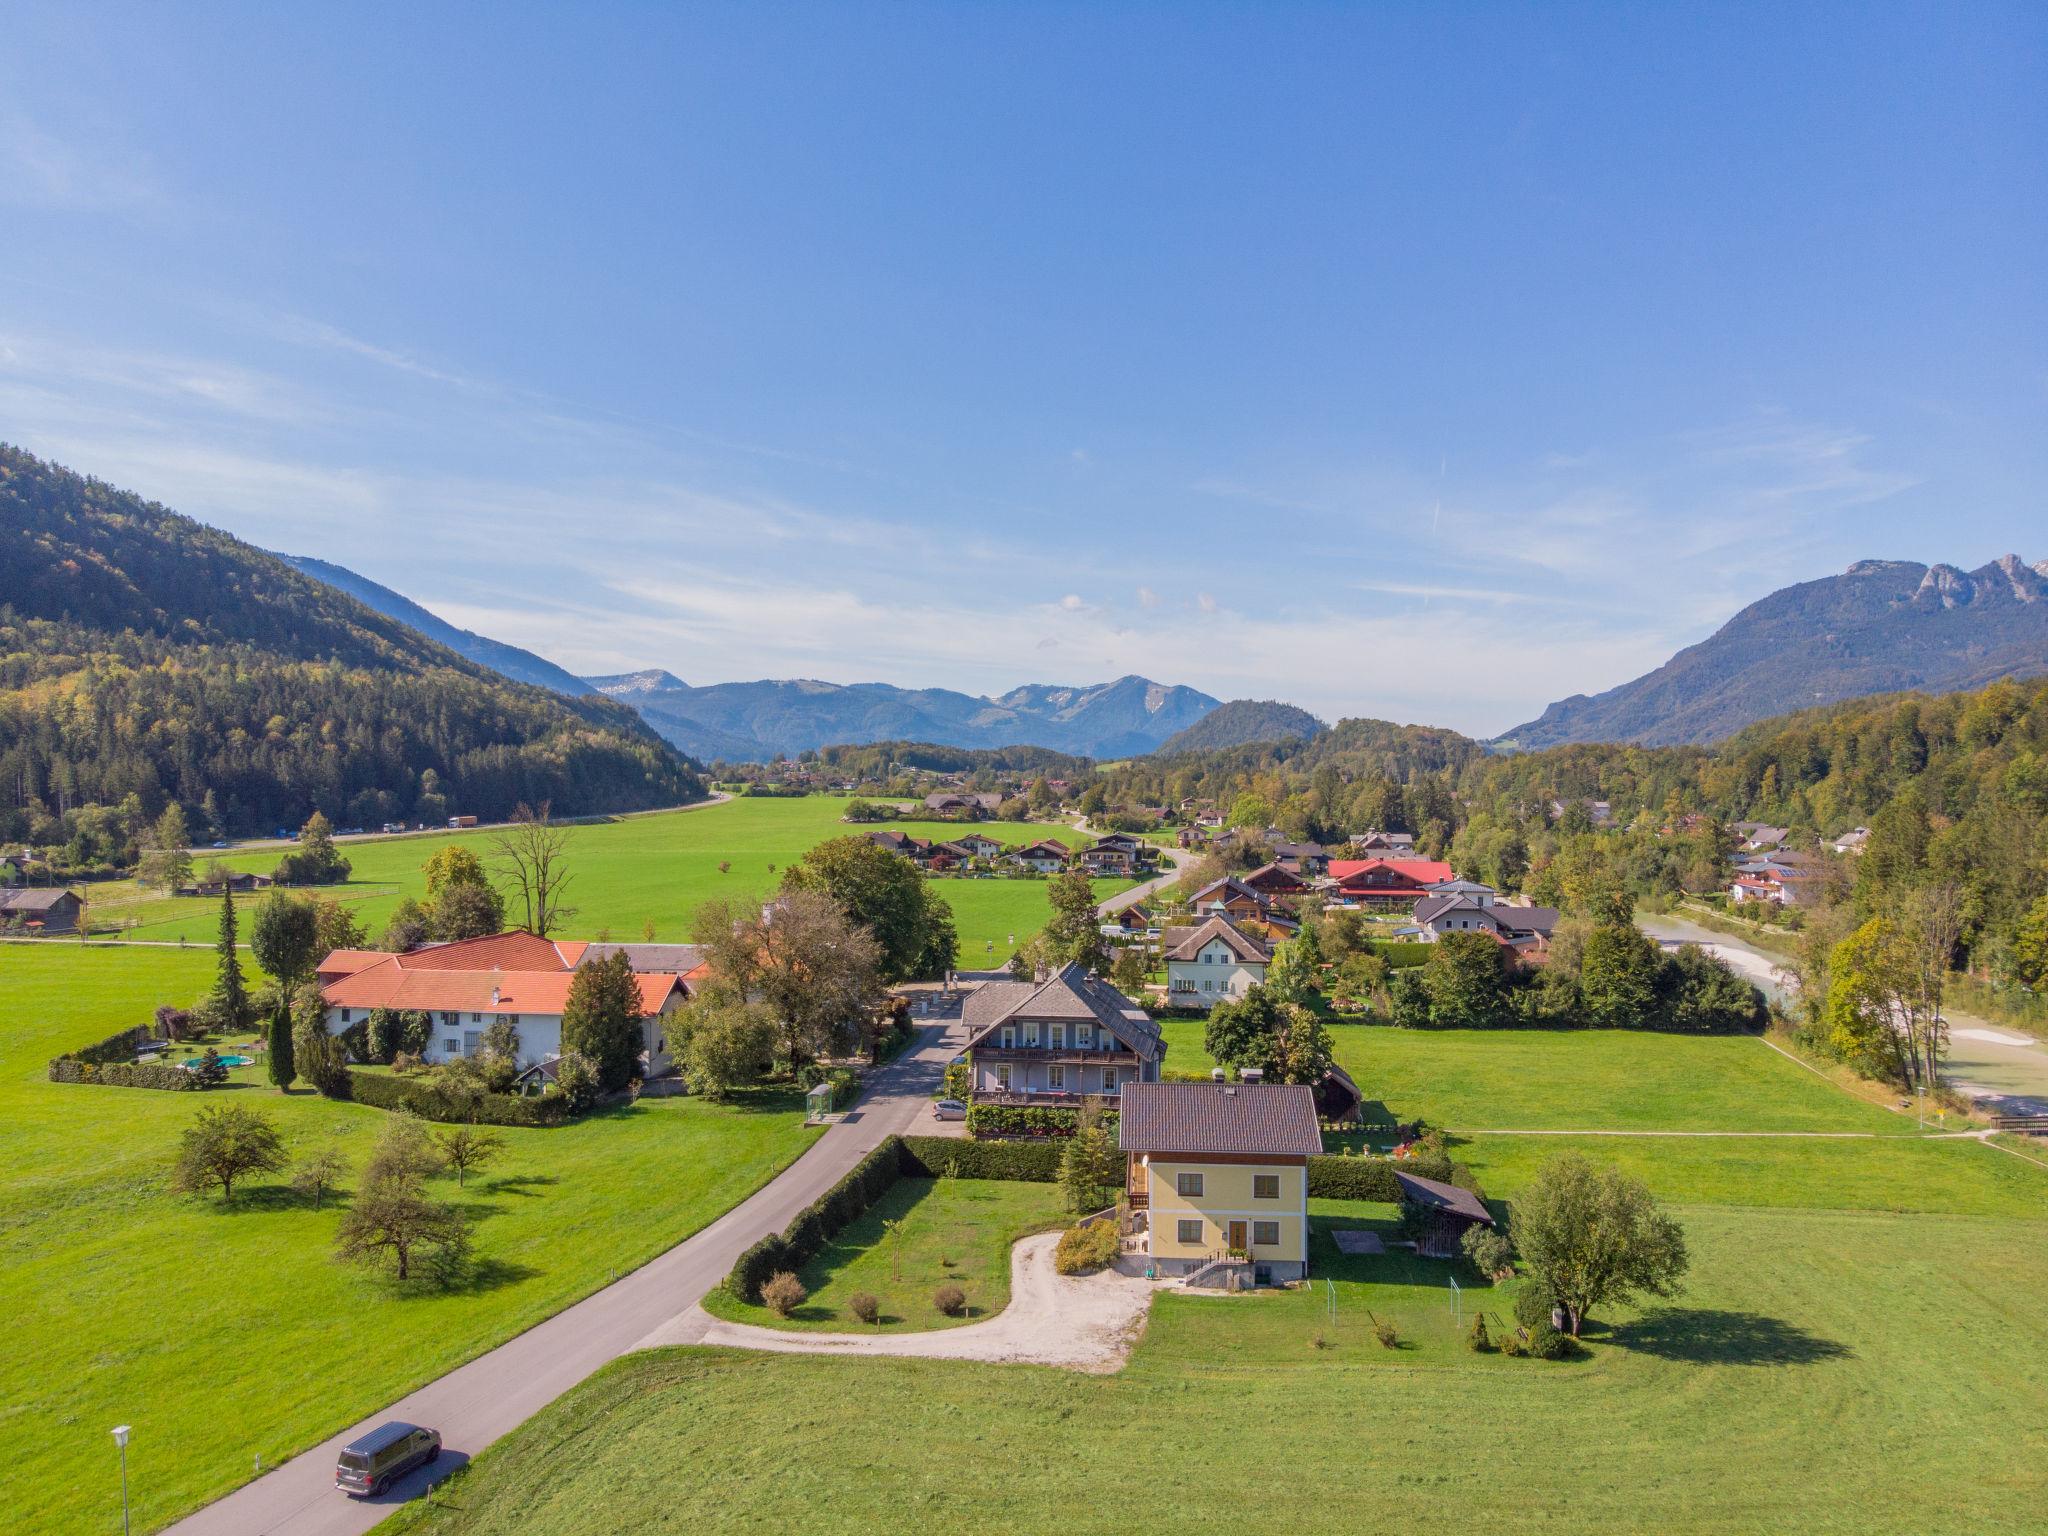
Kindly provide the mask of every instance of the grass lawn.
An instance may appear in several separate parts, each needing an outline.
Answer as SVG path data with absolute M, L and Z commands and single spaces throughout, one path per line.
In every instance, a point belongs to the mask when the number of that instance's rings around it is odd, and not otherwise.
M 709 1294 L 703 1305 L 715 1315 L 736 1322 L 812 1331 L 868 1331 L 847 1306 L 850 1296 L 866 1291 L 880 1302 L 880 1320 L 874 1331 L 901 1332 L 941 1328 L 984 1319 L 1002 1310 L 1010 1298 L 1010 1248 L 1020 1237 L 1066 1224 L 1058 1185 L 958 1179 L 903 1179 L 873 1208 L 838 1236 L 798 1274 L 810 1296 L 788 1319 L 779 1319 L 764 1306 L 742 1303 L 721 1288 Z M 931 1303 L 935 1290 L 948 1283 L 961 1286 L 969 1299 L 966 1313 L 956 1318 L 943 1315 Z M 901 1223 L 891 1238 L 884 1223 Z
M 1558 1364 L 1469 1354 L 1457 1342 L 1442 1268 L 1403 1257 L 1339 1260 L 1318 1235 L 1318 1278 L 1335 1281 L 1335 1325 L 1326 1288 L 1239 1298 L 1162 1295 L 1130 1366 L 1115 1377 L 948 1362 L 668 1350 L 619 1361 L 484 1454 L 435 1498 L 400 1511 L 380 1529 L 451 1536 L 591 1536 L 624 1531 L 742 1531 L 782 1524 L 798 1509 L 808 1531 L 1001 1530 L 1066 1535 L 1129 1530 L 1128 1502 L 1076 1494 L 1107 1475 L 1132 1488 L 1169 1490 L 1174 1522 L 1302 1530 L 1455 1528 L 1570 1533 L 1927 1533 L 2038 1528 L 2048 1482 L 2048 1295 L 2037 1282 L 2048 1253 L 2048 1224 L 2038 1219 L 1684 1208 L 1695 1263 L 1686 1294 L 1643 1312 L 1597 1316 L 1588 1357 Z M 1324 1209 L 1318 1227 L 1385 1220 L 1383 1208 Z M 1403 1347 L 1386 1351 L 1370 1336 L 1367 1309 L 1396 1323 Z M 1507 1310 L 1477 1285 L 1465 1303 Z
M 152 1529 L 250 1477 L 255 1456 L 267 1466 L 555 1312 L 714 1219 L 794 1159 L 811 1142 L 795 1100 L 771 1097 L 734 1109 L 683 1099 L 652 1100 L 556 1130 L 506 1130 L 504 1155 L 459 1193 L 450 1179 L 439 1190 L 471 1214 L 479 1263 L 475 1283 L 457 1292 L 403 1294 L 330 1258 L 336 1207 L 317 1212 L 266 1178 L 229 1205 L 168 1193 L 165 1174 L 180 1131 L 203 1103 L 242 1102 L 272 1114 L 295 1151 L 335 1141 L 359 1161 L 386 1118 L 380 1111 L 257 1087 L 252 1070 L 212 1096 L 47 1083 L 47 1058 L 144 1019 L 159 999 L 197 996 L 210 976 L 211 956 L 179 950 L 0 946 L 0 1164 L 0 1307 L 11 1327 L 0 1369 L 0 1466 L 6 1466 L 7 1528 L 53 1534 L 108 1531 L 107 1429 L 131 1423 L 130 1471 L 137 1531 Z
M 712 897 L 753 900 L 774 890 L 783 869 L 821 840 L 867 830 L 840 821 L 847 800 L 835 796 L 795 799 L 741 799 L 700 809 L 633 817 L 570 829 L 568 900 L 577 910 L 566 931 L 572 936 L 638 939 L 649 921 L 661 941 L 685 941 L 696 909 Z M 353 878 L 327 892 L 354 906 L 373 939 L 403 895 L 424 895 L 423 865 L 441 846 L 465 844 L 486 860 L 491 834 L 481 831 L 346 842 Z M 1006 960 L 1011 948 L 1041 928 L 1048 908 L 1043 881 L 942 879 L 938 884 L 955 913 L 963 965 Z M 91 887 L 93 922 L 133 921 L 129 937 L 210 943 L 219 902 L 159 896 L 125 881 Z M 1086 841 L 1064 824 L 978 823 L 973 828 L 1008 843 L 1054 836 L 1074 848 Z M 904 821 L 886 824 L 915 835 L 949 839 L 970 829 L 961 823 Z M 278 860 L 277 850 L 224 855 L 233 868 L 267 872 Z M 1125 888 L 1128 881 L 1096 881 L 1099 896 Z
M 1913 1132 L 1914 1121 L 1845 1095 L 1756 1037 L 1683 1035 L 1606 1030 L 1408 1030 L 1379 1025 L 1333 1023 L 1336 1056 L 1369 1099 L 1380 1100 L 1398 1120 L 1418 1118 L 1449 1130 L 1626 1130 L 1630 1129 Z M 1208 1071 L 1202 1020 L 1164 1020 L 1168 1069 Z

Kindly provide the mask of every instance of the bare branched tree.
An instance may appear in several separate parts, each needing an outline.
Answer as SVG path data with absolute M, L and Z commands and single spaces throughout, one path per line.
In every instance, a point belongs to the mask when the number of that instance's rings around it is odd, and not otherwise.
M 1947 1027 L 1941 1011 L 1945 989 L 1963 929 L 1962 893 L 1954 882 L 1938 881 L 1912 889 L 1903 903 L 1900 920 L 1908 950 L 1914 992 L 1909 1011 L 1910 1037 L 1921 1082 L 1930 1089 L 1937 1082 L 1940 1061 L 1947 1049 Z
M 491 868 L 508 884 L 523 906 L 525 930 L 543 938 L 561 927 L 577 910 L 562 903 L 562 894 L 572 879 L 563 862 L 569 838 L 569 830 L 551 822 L 549 802 L 543 802 L 537 811 L 522 803 L 515 812 L 509 826 L 491 839 Z

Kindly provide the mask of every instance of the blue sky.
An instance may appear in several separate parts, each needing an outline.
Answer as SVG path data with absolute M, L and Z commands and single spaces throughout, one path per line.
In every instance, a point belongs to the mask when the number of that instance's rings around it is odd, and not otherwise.
M 272 547 L 340 561 L 474 627 L 592 673 L 655 664 L 696 682 L 782 675 L 995 690 L 1124 674 L 1487 733 L 1650 668 L 1764 592 L 1874 556 L 1976 565 L 2008 551 L 2048 559 L 2048 12 L 2038 7 L 1381 6 L 91 7 L 10 4 L 0 57 L 0 435 Z

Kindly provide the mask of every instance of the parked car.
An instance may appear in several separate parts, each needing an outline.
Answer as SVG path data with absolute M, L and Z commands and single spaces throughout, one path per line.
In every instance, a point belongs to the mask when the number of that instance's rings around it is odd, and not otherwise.
M 373 1497 L 415 1469 L 438 1459 L 442 1442 L 438 1431 L 394 1420 L 362 1436 L 345 1447 L 339 1455 L 334 1486 L 352 1496 Z
M 934 1102 L 932 1110 L 935 1119 L 943 1121 L 958 1121 L 966 1119 L 967 1107 L 963 1102 L 955 1099 L 941 1099 Z
M 224 840 L 217 840 L 210 844 L 211 848 L 216 850 L 225 849 L 229 846 L 228 842 Z

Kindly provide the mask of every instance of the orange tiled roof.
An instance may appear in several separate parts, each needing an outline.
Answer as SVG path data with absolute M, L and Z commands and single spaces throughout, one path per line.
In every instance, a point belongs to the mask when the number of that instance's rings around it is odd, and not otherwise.
M 549 940 L 518 931 L 428 946 L 401 954 L 361 950 L 334 950 L 320 963 L 318 974 L 329 979 L 321 994 L 330 1006 L 429 1011 L 558 1014 L 564 1009 L 576 968 L 589 946 L 586 942 Z M 679 973 L 635 972 L 644 1015 L 656 1014 L 676 990 L 688 991 Z M 706 972 L 701 964 L 690 975 Z

